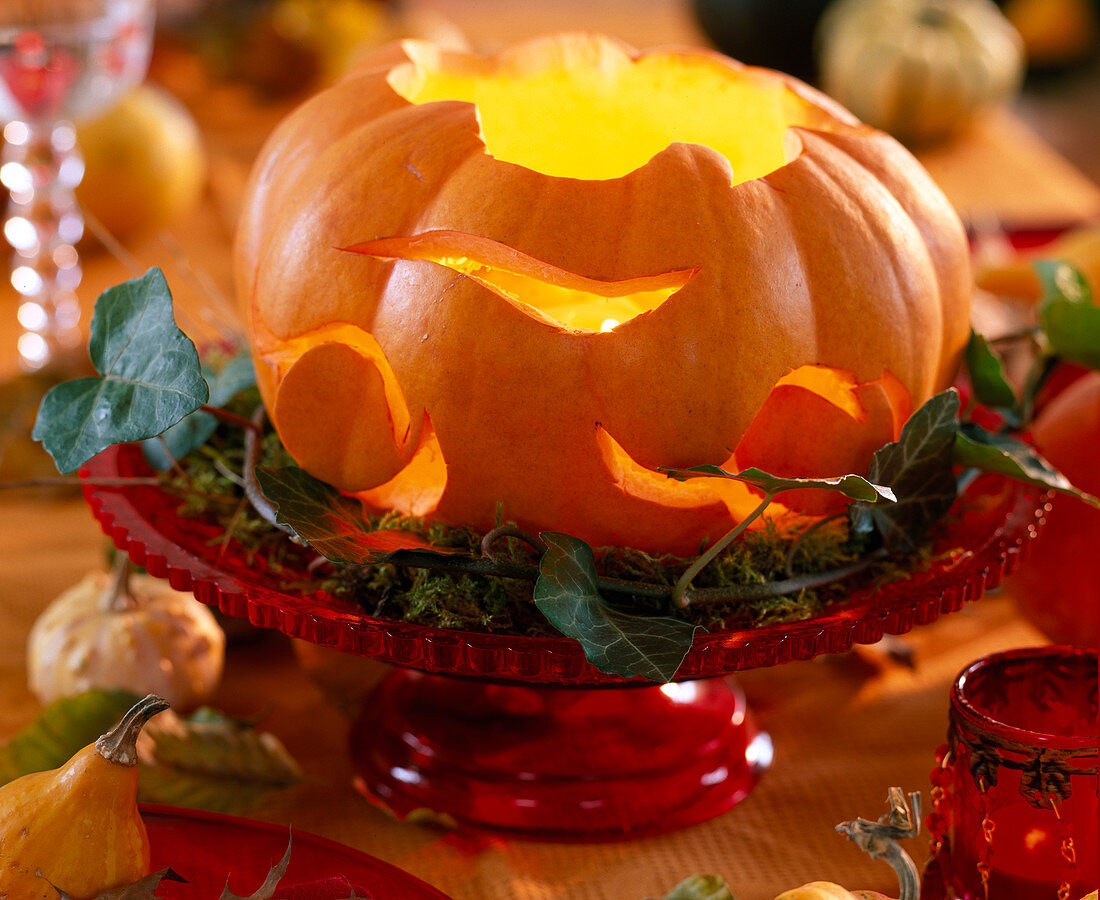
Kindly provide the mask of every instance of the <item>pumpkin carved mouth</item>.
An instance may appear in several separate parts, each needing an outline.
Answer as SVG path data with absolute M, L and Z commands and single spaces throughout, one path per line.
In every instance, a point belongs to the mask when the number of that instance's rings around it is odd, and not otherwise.
M 387 238 L 355 244 L 347 250 L 384 259 L 427 260 L 464 274 L 524 311 L 557 326 L 580 332 L 607 332 L 641 314 L 657 308 L 690 281 L 699 269 L 681 269 L 655 275 L 616 281 L 605 281 L 589 278 L 538 260 L 499 242 L 475 235 L 452 231 L 440 230 L 412 236 Z
M 820 115 L 780 81 L 733 75 L 728 66 L 704 54 L 651 53 L 637 60 L 613 42 L 578 35 L 570 42 L 544 43 L 537 54 L 504 53 L 493 60 L 443 54 L 428 44 L 407 44 L 410 62 L 391 71 L 388 81 L 396 92 L 414 105 L 453 100 L 476 104 L 481 136 L 488 153 L 497 160 L 514 163 L 547 175 L 590 180 L 617 179 L 639 168 L 672 143 L 691 143 L 714 149 L 731 164 L 733 185 L 758 178 L 786 164 L 797 152 L 797 142 L 787 139 L 788 127 L 820 125 Z

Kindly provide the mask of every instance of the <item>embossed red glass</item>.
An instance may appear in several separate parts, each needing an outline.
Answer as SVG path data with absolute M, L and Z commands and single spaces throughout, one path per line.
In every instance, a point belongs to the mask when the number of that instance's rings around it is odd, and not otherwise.
M 541 840 L 611 840 L 666 832 L 707 820 L 744 799 L 771 761 L 771 743 L 755 725 L 737 684 L 726 676 L 741 670 L 839 652 L 934 621 L 1000 583 L 1040 524 L 1043 495 L 1039 489 L 990 475 L 971 483 L 936 540 L 934 562 L 890 583 L 853 590 L 846 600 L 807 620 L 698 634 L 672 685 L 659 685 L 600 672 L 587 662 L 578 643 L 568 638 L 454 631 L 374 618 L 349 602 L 318 592 L 303 592 L 309 557 L 282 559 L 279 572 L 226 537 L 214 519 L 177 517 L 178 499 L 154 486 L 117 480 L 151 474 L 136 447 L 108 449 L 87 466 L 86 497 L 104 529 L 136 563 L 223 612 L 331 648 L 397 665 L 373 692 L 353 733 L 351 751 L 360 789 L 399 815 L 427 809 L 479 830 Z
M 932 774 L 933 811 L 927 823 L 933 838 L 933 857 L 924 876 L 925 898 L 955 900 L 1078 900 L 1097 888 L 1100 851 L 1100 808 L 1098 786 L 1097 650 L 1050 646 L 997 653 L 972 663 L 961 672 L 951 688 L 948 742 L 938 751 L 938 765 Z

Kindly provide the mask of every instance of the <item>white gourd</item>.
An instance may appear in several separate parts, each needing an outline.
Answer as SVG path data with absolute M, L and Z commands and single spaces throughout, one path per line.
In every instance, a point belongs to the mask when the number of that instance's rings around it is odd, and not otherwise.
M 976 111 L 1007 101 L 1017 93 L 1024 73 L 1025 62 L 1022 38 L 991 0 L 839 0 L 828 7 L 819 25 L 816 40 L 822 89 L 867 123 L 888 132 L 909 145 L 923 145 L 946 138 L 964 128 Z
M 92 573 L 54 600 L 34 623 L 28 640 L 27 661 L 29 689 L 44 703 L 93 689 L 124 689 L 140 695 L 152 693 L 164 698 L 177 710 L 189 710 L 210 699 L 221 678 L 225 653 L 225 636 L 210 610 L 189 594 L 175 590 L 166 582 L 147 575 L 130 575 L 117 569 L 113 578 L 106 573 Z

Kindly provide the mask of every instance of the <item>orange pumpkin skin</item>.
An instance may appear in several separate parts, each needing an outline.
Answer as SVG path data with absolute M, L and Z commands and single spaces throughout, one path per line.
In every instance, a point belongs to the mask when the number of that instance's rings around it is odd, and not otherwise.
M 1053 642 L 1096 648 L 1100 642 L 1100 561 L 1095 550 L 1100 542 L 1100 510 L 1072 497 L 1059 495 L 1052 499 L 1045 526 L 1009 583 L 1013 595 L 1025 616 Z M 1100 497 L 1100 373 L 1092 372 L 1073 382 L 1046 405 L 1035 421 L 1033 439 L 1040 452 L 1079 489 Z
M 860 124 L 833 102 L 787 75 L 746 67 L 708 51 L 641 54 L 605 37 L 569 34 L 534 40 L 484 60 L 408 42 L 379 50 L 339 83 L 304 104 L 277 128 L 252 173 L 234 254 L 238 294 L 244 303 L 264 402 L 286 446 L 307 471 L 372 503 L 486 529 L 502 516 L 527 528 L 567 532 L 593 542 L 690 553 L 744 515 L 745 491 L 709 480 L 677 485 L 656 472 L 657 466 L 754 465 L 785 475 L 865 474 L 873 449 L 896 436 L 909 411 L 950 383 L 967 336 L 971 279 L 965 237 L 958 218 L 915 159 L 892 138 Z M 474 104 L 460 101 L 411 102 L 394 88 L 427 67 L 497 73 L 662 66 L 669 60 L 679 73 L 701 71 L 783 101 L 801 123 L 782 134 L 786 161 L 762 175 L 735 183 L 726 156 L 700 143 L 674 142 L 631 171 L 606 178 L 563 177 L 495 157 L 486 149 Z M 538 277 L 576 286 L 660 277 L 683 283 L 668 299 L 606 332 L 565 327 L 444 264 L 422 248 L 449 242 L 455 259 L 484 252 Z M 848 382 L 836 395 L 798 383 L 772 404 L 768 425 L 783 434 L 734 452 L 779 379 L 815 365 Z

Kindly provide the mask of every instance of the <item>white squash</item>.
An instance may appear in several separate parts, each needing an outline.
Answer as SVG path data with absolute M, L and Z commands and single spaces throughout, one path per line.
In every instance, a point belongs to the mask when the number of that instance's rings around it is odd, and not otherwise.
M 209 700 L 221 679 L 225 653 L 225 636 L 210 610 L 189 594 L 174 590 L 165 582 L 147 575 L 130 575 L 124 558 L 111 577 L 106 573 L 92 573 L 54 600 L 34 623 L 28 640 L 27 665 L 30 690 L 44 703 L 92 689 L 124 689 L 140 695 L 155 693 L 183 712 Z
M 827 9 L 818 27 L 816 43 L 822 89 L 852 111 L 861 121 L 886 131 L 911 146 L 932 143 L 963 129 L 977 110 L 1007 101 L 1019 90 L 1025 67 L 1023 44 L 1019 34 L 991 0 L 838 0 Z

